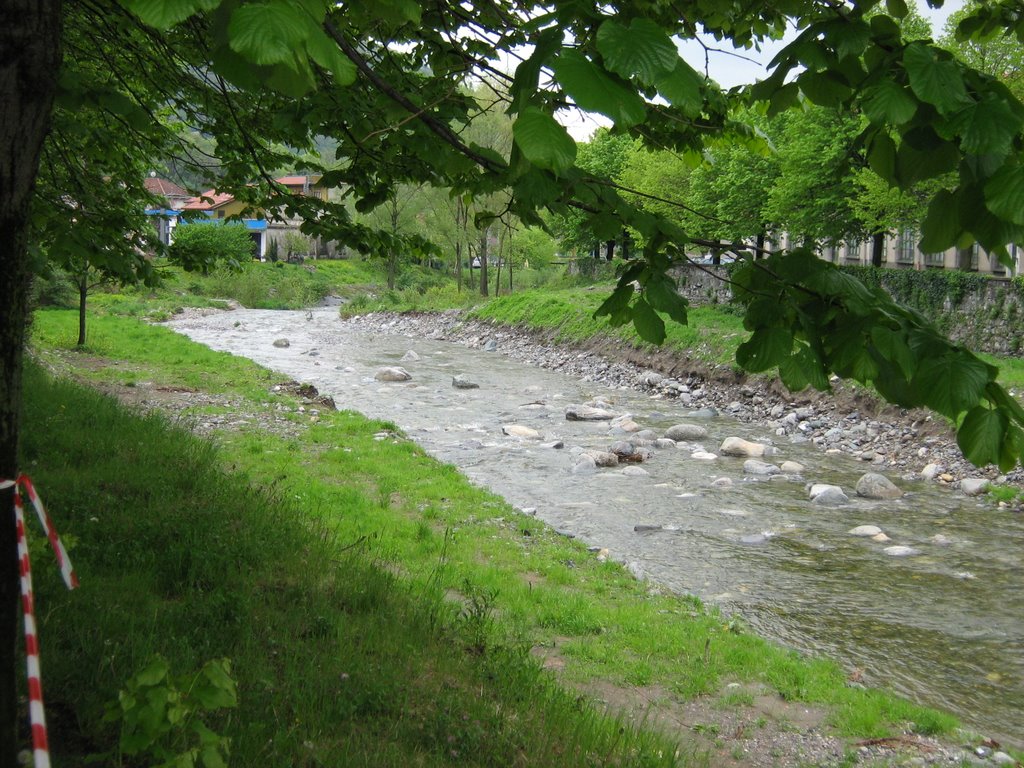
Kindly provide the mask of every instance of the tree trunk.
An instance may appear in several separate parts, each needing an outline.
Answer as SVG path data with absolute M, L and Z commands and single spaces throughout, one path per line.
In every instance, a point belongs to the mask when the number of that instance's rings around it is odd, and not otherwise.
M 78 335 L 77 346 L 82 347 L 86 344 L 86 316 L 88 289 L 88 284 L 84 276 L 78 281 L 79 301 L 79 331 Z
M 17 456 L 22 383 L 23 346 L 27 320 L 27 302 L 30 271 L 27 249 L 30 200 L 35 181 L 42 144 L 48 131 L 56 76 L 60 63 L 61 5 L 59 0 L 8 0 L 0 5 L 0 149 L 0 353 L 0 479 L 14 479 L 18 470 Z M 18 738 L 17 666 L 19 637 L 19 572 L 12 489 L 0 490 L 0 765 L 17 766 Z
M 605 257 L 606 261 L 610 262 L 613 260 L 614 256 L 615 240 L 608 240 L 605 244 Z
M 480 295 L 486 297 L 489 295 L 488 277 L 487 263 L 488 259 L 488 236 L 489 228 L 486 228 L 481 231 L 479 243 L 478 254 L 480 262 L 480 278 L 479 285 Z
M 763 230 L 758 233 L 756 240 L 756 249 L 753 258 L 756 259 L 764 258 L 765 256 L 764 252 L 766 243 L 766 234 Z
M 873 267 L 882 267 L 884 259 L 885 232 L 875 232 L 872 236 L 872 246 L 871 263 Z

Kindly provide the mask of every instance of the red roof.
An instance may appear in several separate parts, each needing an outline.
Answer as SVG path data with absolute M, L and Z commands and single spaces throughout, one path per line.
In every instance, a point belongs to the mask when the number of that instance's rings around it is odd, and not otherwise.
M 305 186 L 307 183 L 312 186 L 318 183 L 321 177 L 320 175 L 303 175 L 299 176 L 286 176 L 275 179 L 277 182 L 286 186 Z
M 171 181 L 158 177 L 146 177 L 143 184 L 148 192 L 165 198 L 176 197 L 189 197 L 189 192 Z
M 219 193 L 215 190 L 211 189 L 198 196 L 192 197 L 185 201 L 183 208 L 187 210 L 208 210 L 216 208 L 231 202 L 235 199 L 233 195 L 226 193 Z

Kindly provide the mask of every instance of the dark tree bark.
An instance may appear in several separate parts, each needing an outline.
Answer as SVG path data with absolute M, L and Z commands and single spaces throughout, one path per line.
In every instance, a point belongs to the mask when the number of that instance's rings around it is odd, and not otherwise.
M 87 282 L 83 279 L 78 283 L 79 297 L 79 328 L 77 344 L 80 347 L 86 345 L 86 317 L 88 290 Z
M 881 267 L 884 260 L 885 232 L 875 232 L 872 236 L 872 243 L 871 264 L 875 267 Z
M 480 278 L 479 285 L 480 295 L 485 297 L 489 295 L 488 274 L 488 240 L 489 228 L 484 228 L 481 232 L 479 241 L 478 256 L 480 263 Z
M 57 0 L 3 0 L 0 4 L 0 478 L 14 478 L 18 470 L 17 457 L 22 384 L 22 357 L 27 317 L 27 298 L 30 273 L 27 249 L 30 201 L 36 178 L 41 147 L 48 130 L 57 73 L 60 65 L 61 3 Z M 9 489 L 0 491 L 0 765 L 17 766 L 18 734 L 16 675 L 19 637 L 19 572 L 13 510 L 13 492 Z

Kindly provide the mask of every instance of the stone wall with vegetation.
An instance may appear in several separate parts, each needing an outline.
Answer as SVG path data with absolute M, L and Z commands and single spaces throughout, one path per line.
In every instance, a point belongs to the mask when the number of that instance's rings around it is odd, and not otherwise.
M 929 270 L 923 271 L 851 266 L 842 266 L 869 284 L 881 285 L 899 301 L 919 310 L 954 339 L 973 350 L 1008 356 L 1024 356 L 1024 278 L 1003 279 L 954 270 Z M 731 287 L 728 281 L 729 266 L 694 266 L 679 269 L 678 276 L 681 291 L 694 305 L 713 304 L 727 304 L 731 299 Z

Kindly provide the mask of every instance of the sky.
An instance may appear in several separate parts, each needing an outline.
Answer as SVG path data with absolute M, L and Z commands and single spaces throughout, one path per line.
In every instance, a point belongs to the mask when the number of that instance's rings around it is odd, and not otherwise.
M 750 50 L 711 52 L 707 60 L 710 76 L 725 88 L 752 83 L 769 75 L 767 65 L 780 49 L 794 37 L 790 35 L 779 41 L 770 41 L 760 51 Z M 919 12 L 931 22 L 933 38 L 942 35 L 947 17 L 964 5 L 964 0 L 947 0 L 942 9 L 932 9 L 922 0 L 913 0 Z M 609 125 L 609 121 L 578 113 L 567 113 L 559 117 L 576 140 L 586 140 L 599 125 Z M 698 71 L 705 71 L 705 49 L 695 41 L 686 41 L 680 44 L 680 51 L 684 59 Z M 717 42 L 711 39 L 708 45 L 719 46 Z

